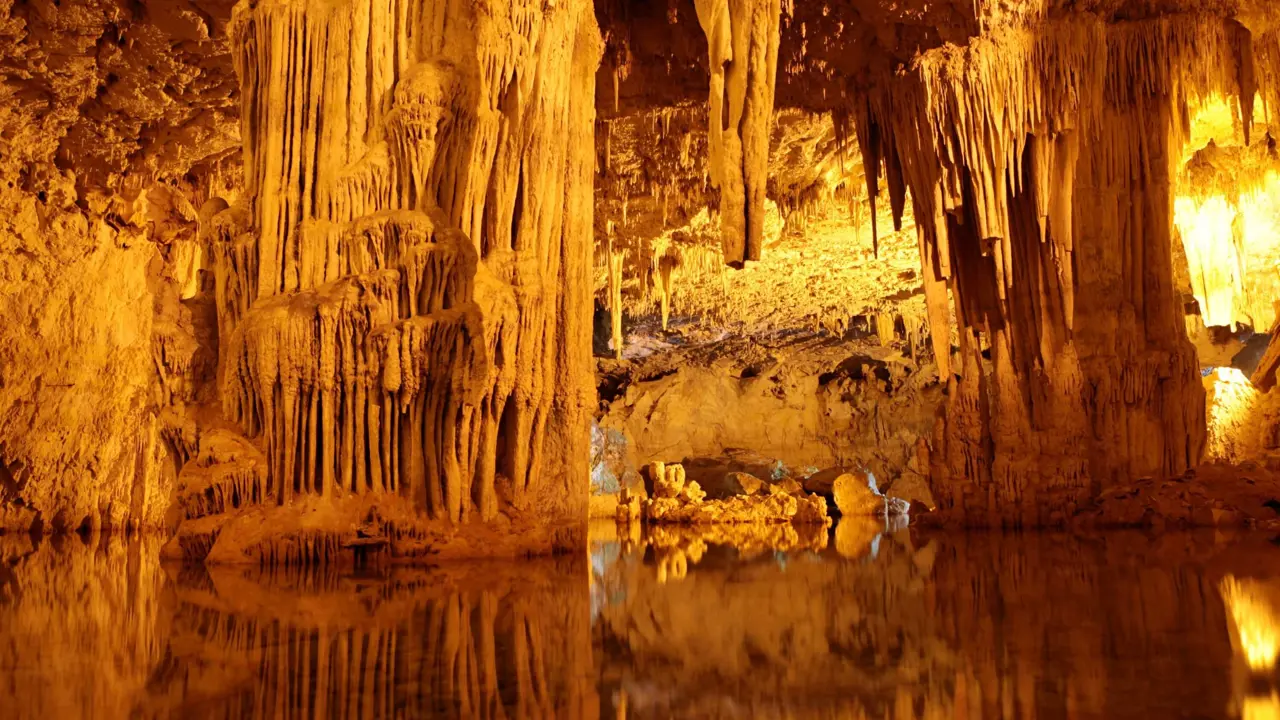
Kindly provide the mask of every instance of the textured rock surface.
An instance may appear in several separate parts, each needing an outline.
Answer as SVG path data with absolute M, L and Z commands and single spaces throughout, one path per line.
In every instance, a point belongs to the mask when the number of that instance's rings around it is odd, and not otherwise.
M 190 312 L 178 303 L 177 247 L 195 236 L 198 207 L 215 185 L 227 189 L 221 169 L 239 142 L 234 75 L 224 29 L 230 3 L 97 3 L 0 3 L 0 303 L 6 321 L 0 329 L 0 529 L 161 526 L 181 451 L 168 445 L 164 407 L 190 399 L 179 381 L 198 373 Z
M 760 487 L 753 486 L 750 479 L 744 486 L 738 478 L 731 478 L 727 475 L 746 475 L 742 473 L 719 474 L 704 467 L 701 475 L 710 479 L 719 491 L 710 500 L 697 480 L 688 480 L 683 465 L 654 462 L 647 469 L 653 488 L 653 497 L 639 504 L 640 517 L 651 523 L 680 525 L 755 524 L 770 524 L 787 523 L 825 527 L 830 524 L 827 503 L 822 497 L 805 493 L 797 481 L 785 478 L 771 484 L 760 481 Z M 741 492 L 731 492 L 728 487 L 737 483 Z
M 161 526 L 171 501 L 186 519 L 175 547 L 197 558 L 221 540 L 226 558 L 299 557 L 295 542 L 329 548 L 386 538 L 399 521 L 419 552 L 451 543 L 462 552 L 502 552 L 580 544 L 585 525 L 589 395 L 590 141 L 594 77 L 601 46 L 590 3 L 495 3 L 374 7 L 359 3 L 254 6 L 179 1 L 121 8 L 92 2 L 0 6 L 0 100 L 0 252 L 3 309 L 13 322 L 0 331 L 0 527 Z M 238 513 L 280 519 L 279 532 L 233 538 Z M 295 521 L 299 507 L 330 503 L 329 528 Z M 503 528 L 477 544 L 454 537 L 470 520 Z M 240 446 L 228 455 L 208 448 Z
M 832 493 L 835 504 L 843 516 L 863 516 L 885 514 L 886 506 L 885 499 L 874 486 L 870 476 L 863 472 L 844 473 L 836 477 L 832 483 Z
M 573 2 L 546 9 L 520 3 L 370 8 L 355 2 L 332 7 L 238 6 L 229 30 L 242 86 L 246 196 L 214 217 L 211 239 L 223 360 L 222 412 L 264 450 L 269 472 L 251 477 L 249 492 L 222 492 L 239 501 L 187 517 L 179 536 L 207 539 L 181 545 L 188 555 L 224 561 L 297 562 L 368 547 L 406 558 L 434 554 L 508 554 L 581 545 L 586 523 L 588 356 L 589 146 L 593 108 L 579 99 L 590 95 L 600 44 L 588 3 Z
M 813 469 L 835 466 L 868 466 L 883 482 L 896 478 L 918 455 L 917 441 L 932 432 L 936 407 L 942 396 L 931 363 L 902 357 L 903 348 L 883 347 L 871 340 L 840 342 L 822 336 L 802 335 L 769 339 L 706 340 L 668 347 L 648 357 L 619 364 L 602 361 L 602 403 L 606 403 L 600 426 L 625 433 L 638 464 L 661 458 L 707 459 L 714 465 L 742 450 L 759 458 L 754 464 L 724 469 L 745 471 L 764 479 L 773 479 L 775 460 L 797 477 Z M 716 484 L 703 483 L 714 497 Z M 691 473 L 697 469 L 696 461 L 688 463 Z
M 626 440 L 629 465 L 750 448 L 798 468 L 866 465 L 902 500 L 937 503 L 940 519 L 977 526 L 1057 524 L 1089 507 L 1099 492 L 1144 477 L 1176 477 L 1202 459 L 1273 461 L 1278 425 L 1207 413 L 1194 337 L 1223 326 L 1268 329 L 1274 317 L 1280 88 L 1280 8 L 1263 0 L 1061 0 L 795 3 L 777 0 L 561 1 L 262 3 L 67 0 L 0 4 L 0 311 L 0 528 L 163 527 L 181 510 L 178 551 L 242 560 L 310 557 L 404 540 L 404 553 L 520 552 L 580 545 L 587 503 L 591 377 L 587 315 L 594 291 L 608 313 L 615 385 L 601 422 Z M 1260 391 L 1274 383 L 1274 353 L 1253 377 Z M 1261 396 L 1252 414 L 1274 418 L 1276 398 Z

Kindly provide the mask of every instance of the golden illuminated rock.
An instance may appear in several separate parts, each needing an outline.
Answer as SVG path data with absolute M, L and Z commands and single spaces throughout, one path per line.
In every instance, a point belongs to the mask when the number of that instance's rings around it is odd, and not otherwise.
M 836 507 L 840 509 L 841 515 L 854 516 L 884 515 L 886 508 L 886 499 L 874 486 L 874 481 L 868 473 L 862 471 L 840 474 L 832 483 L 832 493 Z
M 924 2 L 749 0 L 482 0 L 451 2 L 148 0 L 128 6 L 69 0 L 0 5 L 0 461 L 0 530 L 140 529 L 167 535 L 166 554 L 191 560 L 277 564 L 554 552 L 583 547 L 589 510 L 688 521 L 827 523 L 824 507 L 796 484 L 822 467 L 842 471 L 810 482 L 849 514 L 898 513 L 918 501 L 942 523 L 1015 528 L 1097 520 L 1119 524 L 1264 522 L 1253 489 L 1227 488 L 1207 506 L 1172 485 L 1205 462 L 1280 468 L 1279 344 L 1258 359 L 1249 333 L 1275 330 L 1280 289 L 1280 5 L 1262 0 Z M 626 440 L 611 489 L 654 460 L 720 457 L 744 448 L 780 464 L 731 467 L 707 481 L 674 464 L 653 473 L 654 498 L 589 499 L 592 413 L 600 428 Z M 855 466 L 883 479 L 884 496 L 841 478 Z
M 740 472 L 732 472 L 727 474 L 726 479 L 728 482 L 736 486 L 739 492 L 744 495 L 754 495 L 760 492 L 766 487 L 766 483 L 762 480 L 748 473 Z

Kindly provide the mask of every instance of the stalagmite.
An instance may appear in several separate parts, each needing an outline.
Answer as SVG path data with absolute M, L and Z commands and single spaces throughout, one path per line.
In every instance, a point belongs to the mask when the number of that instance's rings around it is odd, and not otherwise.
M 622 274 L 625 255 L 622 251 L 615 252 L 611 250 L 608 257 L 608 272 L 609 306 L 611 321 L 611 336 L 615 358 L 621 360 L 623 351 L 623 325 Z

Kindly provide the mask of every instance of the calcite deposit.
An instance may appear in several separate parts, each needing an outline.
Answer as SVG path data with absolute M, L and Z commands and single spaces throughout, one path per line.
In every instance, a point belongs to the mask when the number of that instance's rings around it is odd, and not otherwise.
M 930 522 L 1008 528 L 1067 524 L 1132 496 L 1160 505 L 1116 517 L 1180 516 L 1166 492 L 1125 494 L 1142 483 L 1172 483 L 1205 464 L 1232 469 L 1233 486 L 1280 465 L 1280 341 L 1274 342 L 1280 286 L 1280 6 L 1266 0 L 830 0 L 477 0 L 470 2 L 147 0 L 127 6 L 100 0 L 0 3 L 0 419 L 0 530 L 142 529 L 162 536 L 173 558 L 266 565 L 558 552 L 582 548 L 589 508 L 695 524 L 750 520 L 824 525 L 830 508 L 802 485 L 819 471 L 832 473 L 822 491 L 845 515 L 931 508 Z M 657 460 L 689 469 L 746 451 L 786 468 L 783 474 L 737 466 L 712 479 L 661 475 L 642 493 L 638 471 Z M 1264 521 L 1253 510 L 1224 517 Z
M 789 524 L 825 527 L 831 523 L 827 502 L 820 496 L 805 492 L 800 483 L 788 477 L 769 481 L 741 472 L 719 472 L 705 468 L 700 475 L 710 481 L 716 489 L 715 497 L 710 497 L 698 481 L 689 479 L 685 467 L 677 463 L 652 462 L 646 469 L 651 491 L 646 499 L 626 492 L 618 513 L 621 520 L 640 518 L 649 523 L 680 525 Z

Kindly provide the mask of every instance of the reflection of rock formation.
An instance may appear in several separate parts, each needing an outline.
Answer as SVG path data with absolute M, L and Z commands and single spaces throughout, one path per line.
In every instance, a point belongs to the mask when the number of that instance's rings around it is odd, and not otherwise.
M 869 717 L 1086 717 L 1223 716 L 1231 704 L 1231 646 L 1224 609 L 1211 568 L 1229 551 L 1211 535 L 1175 535 L 1162 542 L 1131 533 L 1089 539 L 1071 536 L 997 535 L 915 537 L 916 550 L 903 532 L 883 534 L 873 547 L 874 529 L 851 523 L 843 541 L 837 524 L 836 551 L 846 544 L 850 560 L 831 553 L 764 554 L 747 561 L 713 541 L 683 539 L 676 549 L 696 548 L 696 564 L 685 551 L 681 577 L 673 576 L 669 551 L 647 553 L 633 542 L 598 572 L 604 687 L 637 718 L 693 714 L 766 714 L 801 717 L 864 713 Z M 1265 693 L 1248 707 L 1261 709 Z
M 7 718 L 140 717 L 592 717 L 595 704 L 586 567 L 582 558 L 555 558 L 377 575 L 350 575 L 323 568 L 298 571 L 160 568 L 156 542 L 128 543 L 118 536 L 33 546 L 23 538 L 0 537 L 0 715 Z
M 905 689 L 907 708 L 918 702 L 945 703 L 946 689 L 940 684 L 929 685 L 930 675 L 951 666 L 951 653 L 933 638 L 933 619 L 925 591 L 931 552 L 912 549 L 904 533 L 885 539 L 874 564 L 847 562 L 826 555 L 821 563 L 803 551 L 781 557 L 769 552 L 748 559 L 718 544 L 732 538 L 682 539 L 675 548 L 699 547 L 699 562 L 686 562 L 683 577 L 674 578 L 666 562 L 671 550 L 654 553 L 652 566 L 643 552 L 624 553 L 603 576 L 611 600 L 601 608 L 598 621 L 604 644 L 604 684 L 617 686 L 635 717 L 712 716 L 761 713 L 794 716 L 864 711 L 877 718 L 903 700 L 898 695 Z
M 1275 670 L 1280 656 L 1280 579 L 1239 577 L 1228 574 L 1222 580 L 1219 587 L 1227 609 L 1227 623 L 1234 652 L 1232 675 L 1234 694 L 1240 716 L 1246 720 L 1274 720 L 1280 716 L 1280 678 Z
M 158 562 L 158 542 L 154 539 L 127 541 L 120 535 L 101 535 L 84 541 L 73 535 L 61 541 L 32 544 L 26 535 L 0 535 L 0 715 L 17 720 L 26 718 L 129 717 L 138 696 L 146 690 L 151 672 L 164 655 L 164 638 L 171 620 L 161 596 L 165 576 Z
M 1251 579 L 1237 579 L 1232 576 L 1226 576 L 1219 587 L 1227 607 L 1232 644 L 1238 657 L 1243 658 L 1248 668 L 1255 672 L 1268 672 L 1274 670 L 1280 651 L 1280 607 L 1274 603 L 1280 596 L 1276 582 L 1262 582 Z
M 957 647 L 965 670 L 965 695 L 970 717 L 997 717 L 1011 709 L 1014 717 L 1070 716 L 1083 717 L 1222 716 L 1229 702 L 1227 677 L 1231 651 L 1222 622 L 1224 611 L 1212 578 L 1198 566 L 1220 551 L 1212 534 L 1170 535 L 1164 543 L 1138 534 L 1119 533 L 1090 539 L 1066 535 L 976 535 L 938 537 L 938 557 L 929 591 L 946 645 Z
M 594 702 L 585 565 L 579 560 L 545 560 L 513 565 L 481 565 L 424 572 L 398 572 L 386 577 L 351 577 L 323 571 L 279 573 L 216 570 L 205 576 L 179 577 L 178 602 L 167 659 L 153 673 L 147 708 L 251 715 L 257 717 L 393 717 L 584 717 Z

